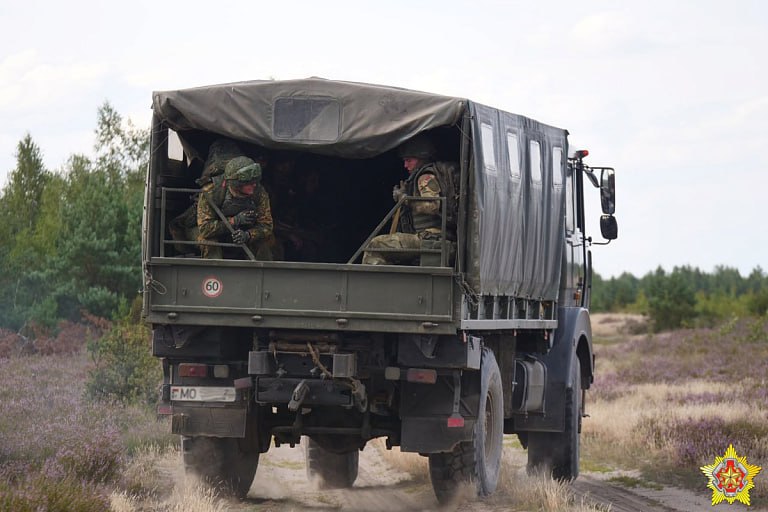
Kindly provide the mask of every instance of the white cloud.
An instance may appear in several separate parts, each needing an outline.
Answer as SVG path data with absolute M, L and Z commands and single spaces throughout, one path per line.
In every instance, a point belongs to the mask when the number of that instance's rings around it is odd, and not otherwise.
M 592 48 L 601 49 L 626 41 L 630 36 L 629 24 L 627 18 L 619 12 L 611 11 L 609 12 L 600 12 L 587 15 L 574 24 L 570 32 L 573 41 Z
M 84 62 L 73 62 L 67 63 L 44 61 L 36 50 L 28 49 L 5 58 L 0 64 L 0 113 L 5 114 L 22 112 L 31 109 L 47 108 L 64 99 L 80 95 L 95 88 L 105 76 L 107 72 L 107 65 Z

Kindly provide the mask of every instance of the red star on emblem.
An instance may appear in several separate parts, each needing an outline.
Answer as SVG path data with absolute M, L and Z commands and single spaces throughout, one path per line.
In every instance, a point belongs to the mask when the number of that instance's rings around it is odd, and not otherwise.
M 714 475 L 718 480 L 718 487 L 727 493 L 736 493 L 744 484 L 744 480 L 745 475 L 740 467 L 736 466 L 733 459 L 727 459 L 726 465 L 725 465 Z

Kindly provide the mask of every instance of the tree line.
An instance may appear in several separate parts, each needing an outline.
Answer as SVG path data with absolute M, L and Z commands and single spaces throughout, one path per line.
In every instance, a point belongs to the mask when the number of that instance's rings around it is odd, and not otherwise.
M 52 328 L 61 320 L 79 321 L 83 313 L 110 319 L 124 318 L 141 289 L 140 234 L 145 172 L 149 156 L 149 130 L 135 127 L 106 102 L 98 110 L 93 155 L 72 154 L 60 169 L 53 171 L 44 166 L 41 150 L 28 133 L 17 145 L 16 164 L 0 193 L 0 320 L 0 327 L 19 331 L 29 326 Z M 765 315 L 768 308 L 768 277 L 759 266 L 744 278 L 735 268 L 720 265 L 711 274 L 687 265 L 668 272 L 661 268 L 640 278 L 628 273 L 607 280 L 595 273 L 592 285 L 592 310 L 597 311 L 621 311 L 648 314 L 656 330 L 711 324 L 736 316 Z
M 747 277 L 742 277 L 738 269 L 726 266 L 717 266 L 712 273 L 704 272 L 697 267 L 677 266 L 670 273 L 660 267 L 639 278 L 628 272 L 606 280 L 598 274 L 593 275 L 592 300 L 592 310 L 607 312 L 632 312 L 648 315 L 656 331 L 685 327 L 710 326 L 735 317 L 764 316 L 768 311 L 768 276 L 758 265 Z
M 128 311 L 141 286 L 140 255 L 140 233 L 145 171 L 148 159 L 149 131 L 125 122 L 110 104 L 106 102 L 98 109 L 94 155 L 72 154 L 60 169 L 53 171 L 44 166 L 41 150 L 29 133 L 17 144 L 16 164 L 0 194 L 0 290 L 0 327 L 19 331 L 29 326 L 53 328 L 61 319 L 79 320 L 84 312 L 107 318 L 116 318 Z

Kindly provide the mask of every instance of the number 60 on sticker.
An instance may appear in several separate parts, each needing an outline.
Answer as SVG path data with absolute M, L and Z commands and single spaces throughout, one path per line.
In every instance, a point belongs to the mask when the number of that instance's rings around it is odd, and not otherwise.
M 205 278 L 202 283 L 202 291 L 204 295 L 210 298 L 214 298 L 219 296 L 223 290 L 223 286 L 220 280 L 215 277 L 211 276 Z

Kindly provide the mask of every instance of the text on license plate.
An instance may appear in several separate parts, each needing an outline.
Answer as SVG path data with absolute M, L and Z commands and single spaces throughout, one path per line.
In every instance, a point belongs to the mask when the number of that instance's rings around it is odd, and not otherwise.
M 191 401 L 214 402 L 234 402 L 236 398 L 236 392 L 234 387 L 215 387 L 175 386 L 171 386 L 171 401 Z

